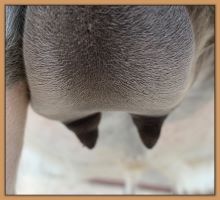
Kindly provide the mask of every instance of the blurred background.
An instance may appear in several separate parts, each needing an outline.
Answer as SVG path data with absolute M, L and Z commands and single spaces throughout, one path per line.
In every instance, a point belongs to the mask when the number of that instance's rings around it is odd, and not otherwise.
M 17 194 L 212 194 L 214 191 L 214 81 L 213 75 L 205 78 L 201 81 L 196 82 L 179 107 L 172 112 L 166 120 L 162 129 L 160 138 L 155 147 L 151 150 L 146 149 L 141 142 L 136 129 L 130 117 L 127 113 L 115 112 L 103 113 L 103 117 L 101 121 L 99 137 L 96 147 L 92 150 L 83 147 L 74 134 L 59 122 L 47 119 L 38 115 L 29 106 L 25 135 L 24 146 L 18 172 L 17 189 Z

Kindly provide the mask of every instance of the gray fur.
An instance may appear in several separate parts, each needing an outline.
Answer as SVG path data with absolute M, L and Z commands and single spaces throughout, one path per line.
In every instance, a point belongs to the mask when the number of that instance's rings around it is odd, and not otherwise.
M 210 73 L 209 66 L 214 67 L 214 6 L 208 6 L 26 6 L 7 6 L 6 11 L 6 86 L 14 85 L 19 80 L 27 81 L 31 97 L 31 103 L 36 112 L 49 118 L 60 120 L 69 128 L 74 131 L 82 142 L 91 149 L 95 145 L 98 134 L 98 120 L 90 120 L 95 123 L 88 123 L 88 119 L 93 119 L 94 113 L 105 111 L 122 111 L 127 112 L 136 117 L 134 121 L 144 144 L 151 149 L 159 137 L 163 119 L 181 102 L 195 79 L 202 79 L 199 72 L 206 70 Z M 90 134 L 93 126 L 93 136 Z
M 107 110 L 115 110 L 154 116 L 164 115 L 176 106 L 184 96 L 191 80 L 192 61 L 194 48 L 192 26 L 187 11 L 184 6 L 36 6 L 27 7 L 24 38 L 24 54 L 27 77 L 31 93 L 32 105 L 36 111 L 48 117 L 64 121 L 73 120 L 76 113 L 92 113 Z
M 22 43 L 23 30 L 24 20 L 25 10 L 25 6 L 6 6 L 6 29 L 5 36 L 6 38 L 5 47 L 6 61 L 5 59 L 6 77 L 6 85 L 8 86 L 12 85 L 19 80 L 25 80 L 24 64 L 23 60 Z

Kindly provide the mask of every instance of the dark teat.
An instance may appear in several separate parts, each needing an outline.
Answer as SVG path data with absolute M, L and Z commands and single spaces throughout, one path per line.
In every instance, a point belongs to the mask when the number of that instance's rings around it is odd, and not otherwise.
M 150 149 L 154 147 L 159 138 L 162 125 L 166 117 L 167 116 L 161 116 L 155 117 L 136 115 L 132 115 L 132 118 L 137 128 L 141 139 L 145 146 Z
M 68 129 L 69 129 L 74 132 L 83 145 L 87 146 L 90 149 L 94 148 L 95 145 L 98 137 L 98 126 L 101 118 L 101 114 L 100 113 L 96 113 L 85 118 L 80 119 L 73 122 L 68 123 L 64 123 Z

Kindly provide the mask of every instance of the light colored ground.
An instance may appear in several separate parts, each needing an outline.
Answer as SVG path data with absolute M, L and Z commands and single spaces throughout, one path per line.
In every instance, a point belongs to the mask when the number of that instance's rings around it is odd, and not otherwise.
M 212 193 L 214 189 L 214 97 L 213 80 L 208 79 L 202 86 L 195 85 L 182 104 L 167 119 L 162 129 L 161 137 L 157 144 L 153 150 L 147 150 L 142 144 L 139 138 L 136 130 L 128 114 L 124 113 L 104 113 L 100 128 L 100 134 L 97 146 L 92 151 L 88 150 L 81 145 L 74 134 L 68 130 L 59 122 L 49 120 L 38 115 L 29 108 L 27 125 L 25 135 L 25 143 L 18 173 L 17 190 L 17 194 L 123 194 L 125 190 L 122 184 L 97 184 L 87 181 L 90 179 L 110 180 L 123 182 L 126 176 L 131 181 L 136 178 L 137 182 L 169 189 L 172 191 L 162 190 L 158 191 L 150 189 L 137 188 L 135 194 L 155 194 L 186 193 Z

